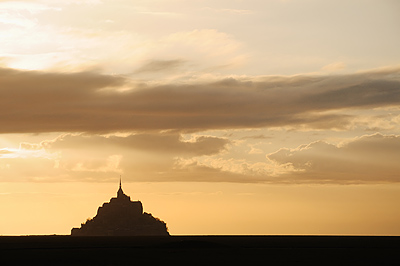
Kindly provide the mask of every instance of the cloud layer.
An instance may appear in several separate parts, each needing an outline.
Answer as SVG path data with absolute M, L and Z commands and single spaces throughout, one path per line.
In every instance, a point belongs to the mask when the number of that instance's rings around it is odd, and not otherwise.
M 326 182 L 341 183 L 386 182 L 400 182 L 400 166 L 398 162 L 400 161 L 400 136 L 390 135 L 373 134 L 354 139 L 341 145 L 335 145 L 322 141 L 314 142 L 307 145 L 303 145 L 295 149 L 288 149 L 284 148 L 274 153 L 269 154 L 267 158 L 280 164 L 293 166 L 296 171 L 292 173 L 283 175 L 282 178 L 288 177 L 295 182 Z
M 2 68 L 0 72 L 0 133 L 75 132 L 102 132 L 156 130 L 176 130 L 189 131 L 216 129 L 248 128 L 302 125 L 313 128 L 343 128 L 350 123 L 352 117 L 345 111 L 349 109 L 360 109 L 400 105 L 400 70 L 396 69 L 366 72 L 352 75 L 330 76 L 311 76 L 244 78 L 229 78 L 211 82 L 194 82 L 185 84 L 143 85 L 133 85 L 131 81 L 119 76 L 104 75 L 92 72 L 70 73 L 50 73 L 35 71 L 24 71 Z
M 43 181 L 91 181 L 102 182 L 111 180 L 122 173 L 127 181 L 172 181 L 266 183 L 330 183 L 339 184 L 362 183 L 400 183 L 400 167 L 398 163 L 400 159 L 400 136 L 376 134 L 363 136 L 348 140 L 340 144 L 331 144 L 325 141 L 318 141 L 302 145 L 294 149 L 284 148 L 268 154 L 263 160 L 255 161 L 245 157 L 236 158 L 231 153 L 226 157 L 233 145 L 229 140 L 208 136 L 199 136 L 188 141 L 175 133 L 145 134 L 123 136 L 109 135 L 64 134 L 54 139 L 35 144 L 21 142 L 20 149 L 10 150 L 0 150 L 0 168 L 2 172 L 1 181 L 12 181 L 14 176 L 18 176 L 18 180 Z
M 59 137 L 30 144 L 30 140 L 20 142 L 19 148 L 0 148 L 0 165 L 4 182 L 14 176 L 34 181 L 67 180 L 106 181 L 118 174 L 135 173 L 135 181 L 189 181 L 299 183 L 336 183 L 399 182 L 398 171 L 400 139 L 394 125 L 398 118 L 398 107 L 400 103 L 400 69 L 384 69 L 348 75 L 236 77 L 216 79 L 191 79 L 176 81 L 145 83 L 123 76 L 102 74 L 95 72 L 60 73 L 37 71 L 25 71 L 6 68 L 0 68 L 0 133 L 31 133 L 58 132 L 62 133 Z M 394 128 L 393 135 L 376 134 L 355 138 L 366 133 L 355 133 L 340 145 L 331 144 L 316 136 L 312 141 L 297 142 L 296 146 L 283 142 L 272 150 L 263 140 L 273 143 L 277 140 L 267 134 L 268 127 L 283 127 L 322 130 L 328 138 L 332 133 L 331 129 L 349 129 L 356 124 L 363 125 L 364 129 L 379 127 L 378 118 L 387 119 L 379 123 L 388 124 L 382 128 Z M 151 61 L 142 68 L 148 71 L 163 71 L 169 67 L 177 67 L 182 61 Z M 219 130 L 238 129 L 245 130 L 259 128 L 261 133 L 252 133 L 246 138 L 239 134 L 236 139 L 232 134 L 214 133 Z M 300 143 L 309 143 L 294 149 Z

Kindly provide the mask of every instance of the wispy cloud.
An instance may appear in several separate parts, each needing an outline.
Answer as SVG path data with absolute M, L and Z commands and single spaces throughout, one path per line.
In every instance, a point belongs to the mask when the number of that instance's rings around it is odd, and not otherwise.
M 180 60 L 176 59 L 177 60 L 158 60 L 150 61 L 142 66 L 134 72 L 136 73 L 157 72 L 162 72 L 166 71 L 167 72 L 175 70 L 183 65 L 185 62 L 184 60 Z
M 322 68 L 323 71 L 332 72 L 333 72 L 345 69 L 346 68 L 346 64 L 343 62 L 336 62 L 326 65 L 323 67 Z
M 224 8 L 220 9 L 208 7 L 201 8 L 204 10 L 210 11 L 218 13 L 225 13 L 239 15 L 249 15 L 254 13 L 254 11 L 249 9 L 234 9 Z

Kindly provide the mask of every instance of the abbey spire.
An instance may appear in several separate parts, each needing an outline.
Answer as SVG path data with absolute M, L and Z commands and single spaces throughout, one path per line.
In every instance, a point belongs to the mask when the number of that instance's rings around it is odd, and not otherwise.
M 117 194 L 117 198 L 129 198 L 129 196 L 125 195 L 122 189 L 122 179 L 120 175 L 120 177 L 119 188 Z

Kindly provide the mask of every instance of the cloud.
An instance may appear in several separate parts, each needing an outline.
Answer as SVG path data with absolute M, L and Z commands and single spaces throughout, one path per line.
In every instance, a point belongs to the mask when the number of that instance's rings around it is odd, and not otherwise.
M 184 60 L 179 60 L 175 59 L 177 60 L 154 60 L 147 63 L 134 72 L 137 73 L 156 72 L 166 71 L 170 71 L 175 70 L 184 64 Z
M 13 152 L 9 150 L 5 149 L 0 149 L 0 156 L 3 155 L 12 154 Z
M 265 182 L 280 183 L 286 180 L 279 177 L 287 173 L 294 173 L 302 170 L 297 170 L 290 164 L 278 164 L 272 161 L 253 162 L 245 159 L 239 159 L 231 158 L 227 159 L 215 156 L 203 157 L 197 157 L 186 159 L 179 158 L 181 159 L 176 160 L 174 169 L 190 170 L 192 173 L 197 174 L 196 171 L 200 170 L 200 172 L 206 169 L 209 171 L 219 172 L 228 175 L 230 174 L 236 177 L 230 181 L 233 182 L 244 182 L 242 183 L 250 182 Z M 228 181 L 223 178 L 219 179 L 217 175 L 213 177 L 213 182 L 221 182 Z M 191 176 L 189 180 L 192 180 Z
M 254 135 L 246 136 L 241 138 L 242 140 L 247 139 L 260 139 L 262 140 L 269 139 L 273 138 L 270 136 L 266 136 L 263 134 L 257 134 L 259 135 Z
M 341 70 L 345 69 L 347 65 L 343 62 L 335 62 L 324 66 L 323 68 L 322 66 L 322 70 L 329 72 L 332 72 Z
M 352 116 L 346 110 L 362 109 L 400 105 L 400 69 L 393 69 L 367 72 L 348 75 L 326 76 L 306 76 L 242 78 L 229 78 L 214 82 L 198 82 L 157 85 L 147 84 L 136 86 L 130 84 L 127 78 L 90 72 L 66 73 L 49 73 L 37 71 L 24 71 L 0 68 L 0 133 L 75 132 L 102 132 L 164 130 L 199 131 L 211 129 L 254 128 L 285 126 L 302 126 L 326 129 L 344 129 L 351 124 Z M 132 88 L 126 91 L 128 84 Z
M 241 67 L 248 57 L 248 53 L 244 51 L 243 44 L 237 40 L 232 35 L 213 29 L 196 29 L 191 31 L 185 31 L 175 32 L 157 39 L 147 41 L 141 45 L 143 51 L 140 55 L 139 61 L 150 62 L 154 61 L 156 64 L 150 66 L 152 70 L 154 66 L 159 67 L 164 60 L 157 60 L 157 58 L 165 58 L 167 54 L 169 61 L 178 66 L 181 71 L 180 75 L 189 75 L 207 73 L 214 71 L 220 72 L 227 68 L 236 68 Z M 135 75 L 144 74 L 150 75 L 151 72 L 136 72 Z M 184 62 L 190 62 L 190 64 L 185 64 L 185 68 L 182 68 Z M 172 74 L 169 73 L 156 72 L 155 74 Z M 141 70 L 141 67 L 136 67 L 136 69 Z
M 12 181 L 15 175 L 20 180 L 41 182 L 58 181 L 87 181 L 106 182 L 122 174 L 128 181 L 180 181 L 260 183 L 301 183 L 305 184 L 326 183 L 340 184 L 359 183 L 387 183 L 400 182 L 399 171 L 400 151 L 400 135 L 387 135 L 377 134 L 361 136 L 336 145 L 323 141 L 317 141 L 302 145 L 295 149 L 283 148 L 266 156 L 266 160 L 255 160 L 251 158 L 229 156 L 228 140 L 205 136 L 199 136 L 189 141 L 183 140 L 178 134 L 162 133 L 160 135 L 152 134 L 124 135 L 126 136 L 109 135 L 64 134 L 52 140 L 47 140 L 37 144 L 23 144 L 29 150 L 17 150 L 11 154 L 0 149 L 0 168 L 2 172 L 1 181 Z
M 63 134 L 52 140 L 45 140 L 39 143 L 21 143 L 20 148 L 12 153 L 4 149 L 0 150 L 0 167 L 2 174 L 0 181 L 8 181 L 15 175 L 19 180 L 44 181 L 89 181 L 107 181 L 121 174 L 127 175 L 126 180 L 147 181 L 173 181 L 186 179 L 192 182 L 192 177 L 187 175 L 183 176 L 183 170 L 179 169 L 178 177 L 174 177 L 176 158 L 189 158 L 193 156 L 207 156 L 217 154 L 227 149 L 228 140 L 209 136 L 197 136 L 188 141 L 184 140 L 178 133 L 157 133 L 159 134 L 110 135 Z
M 396 135 L 388 135 L 374 134 L 360 137 L 339 145 L 330 144 L 323 141 L 314 142 L 307 145 L 302 145 L 295 149 L 281 149 L 278 151 L 267 155 L 267 158 L 283 165 L 290 165 L 298 172 L 284 174 L 279 178 L 284 179 L 288 178 L 295 182 L 340 183 L 388 182 L 400 182 L 400 166 L 398 162 L 400 161 L 400 136 Z
M 37 150 L 41 150 L 42 148 L 43 147 L 39 144 L 35 144 L 23 142 L 21 142 L 20 145 L 20 150 L 30 150 L 34 151 Z
M 40 146 L 48 150 L 60 150 L 73 149 L 74 151 L 79 150 L 90 150 L 97 149 L 100 145 L 103 149 L 110 150 L 117 149 L 133 150 L 137 150 L 142 152 L 159 153 L 167 154 L 171 156 L 180 155 L 209 155 L 216 154 L 224 150 L 229 143 L 230 142 L 226 139 L 208 136 L 200 136 L 191 141 L 184 141 L 180 135 L 176 133 L 158 133 L 154 134 L 136 134 L 125 136 L 118 136 L 114 135 L 108 136 L 78 134 L 80 135 L 66 134 L 62 135 L 55 139 L 41 142 Z
M 213 12 L 222 13 L 229 13 L 235 15 L 247 15 L 254 14 L 254 12 L 253 10 L 245 9 L 218 9 L 209 7 L 205 7 L 201 9 Z

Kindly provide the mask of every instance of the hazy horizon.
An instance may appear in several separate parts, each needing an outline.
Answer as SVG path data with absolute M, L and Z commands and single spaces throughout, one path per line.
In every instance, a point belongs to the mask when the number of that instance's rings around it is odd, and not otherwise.
M 95 215 L 98 207 L 116 194 L 121 174 L 125 192 L 134 200 L 142 201 L 144 210 L 165 221 L 171 235 L 216 235 L 220 234 L 291 235 L 303 234 L 336 235 L 400 235 L 400 54 L 400 2 L 393 0 L 320 1 L 316 0 L 230 0 L 153 0 L 149 1 L 107 0 L 64 1 L 46 0 L 0 1 L 0 214 L 0 235 L 69 234 L 71 230 Z

